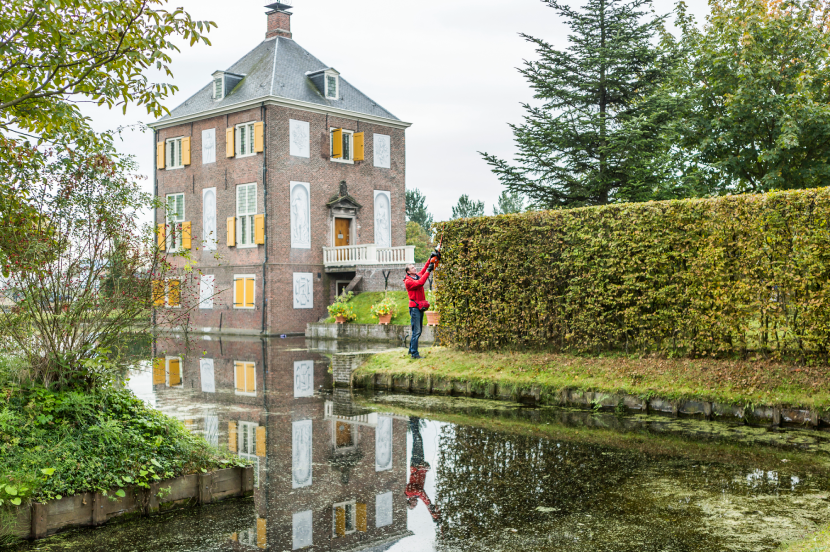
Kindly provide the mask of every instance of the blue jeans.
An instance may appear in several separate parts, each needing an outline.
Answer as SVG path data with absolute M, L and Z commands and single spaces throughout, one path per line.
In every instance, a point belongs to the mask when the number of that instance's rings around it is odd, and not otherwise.
M 424 312 L 416 307 L 410 307 L 411 327 L 411 337 L 409 351 L 410 355 L 418 354 L 418 342 L 422 332 Z

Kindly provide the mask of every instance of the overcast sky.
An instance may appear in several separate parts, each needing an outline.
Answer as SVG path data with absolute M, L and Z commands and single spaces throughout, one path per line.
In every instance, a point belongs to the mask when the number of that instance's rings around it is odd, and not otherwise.
M 427 203 L 436 220 L 448 219 L 461 193 L 485 202 L 488 215 L 503 187 L 477 152 L 484 151 L 511 159 L 515 148 L 508 123 L 520 123 L 523 112 L 520 103 L 531 100 L 531 91 L 517 70 L 523 59 L 534 59 L 534 49 L 517 34 L 521 32 L 545 39 L 563 49 L 567 43 L 567 30 L 554 11 L 539 0 L 447 0 L 430 4 L 395 0 L 295 0 L 292 21 L 293 39 L 325 63 L 335 68 L 352 84 L 401 119 L 414 125 L 407 130 L 407 189 L 418 188 L 426 195 Z M 209 82 L 215 70 L 226 69 L 264 39 L 266 27 L 265 0 L 172 0 L 170 7 L 181 6 L 195 18 L 215 21 L 219 26 L 208 34 L 213 46 L 183 47 L 171 66 L 180 91 L 166 103 L 171 110 Z M 99 131 L 149 121 L 145 111 L 132 105 L 125 116 L 118 110 L 90 107 L 84 109 Z M 128 133 L 118 149 L 136 156 L 151 191 L 153 136 L 149 133 Z M 709 9 L 705 0 L 689 0 L 690 11 L 701 21 Z M 654 7 L 660 14 L 671 10 L 674 0 L 657 0 Z

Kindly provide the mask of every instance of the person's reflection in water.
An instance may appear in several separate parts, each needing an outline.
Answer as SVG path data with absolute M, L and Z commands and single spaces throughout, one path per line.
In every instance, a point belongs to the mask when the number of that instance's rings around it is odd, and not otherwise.
M 423 440 L 420 431 L 419 418 L 412 416 L 410 419 L 410 430 L 412 434 L 413 442 L 412 453 L 410 463 L 410 472 L 409 481 L 405 488 L 405 494 L 408 498 L 407 503 L 409 509 L 412 510 L 418 505 L 418 497 L 425 503 L 434 521 L 438 523 L 440 516 L 440 512 L 436 506 L 432 504 L 429 498 L 424 491 L 424 485 L 427 473 L 431 466 L 424 458 Z

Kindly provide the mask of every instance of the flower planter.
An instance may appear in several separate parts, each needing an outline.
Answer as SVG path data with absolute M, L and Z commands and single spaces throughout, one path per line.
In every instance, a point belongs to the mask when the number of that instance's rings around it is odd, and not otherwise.
M 440 312 L 436 311 L 426 311 L 427 323 L 428 326 L 435 326 L 439 325 L 440 321 Z
M 391 321 L 392 317 L 392 313 L 388 313 L 384 315 L 379 315 L 379 324 L 382 325 L 389 325 Z
M 346 321 L 346 317 L 342 315 L 336 315 L 336 323 L 339 324 L 344 324 Z

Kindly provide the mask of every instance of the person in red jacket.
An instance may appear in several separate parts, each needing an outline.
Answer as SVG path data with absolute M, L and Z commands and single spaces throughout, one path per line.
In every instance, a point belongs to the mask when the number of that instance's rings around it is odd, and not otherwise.
M 420 433 L 420 418 L 412 416 L 409 421 L 413 442 L 412 453 L 410 463 L 410 475 L 404 493 L 407 498 L 407 507 L 411 510 L 417 506 L 419 498 L 426 505 L 431 516 L 436 523 L 440 520 L 440 511 L 436 505 L 431 502 L 424 489 L 427 472 L 431 469 L 430 465 L 424 458 L 423 439 Z
M 421 359 L 418 350 L 418 342 L 422 332 L 424 312 L 429 308 L 429 304 L 426 300 L 423 287 L 434 268 L 433 259 L 437 256 L 434 252 L 420 272 L 416 272 L 416 268 L 414 264 L 408 264 L 406 267 L 406 275 L 404 280 L 405 286 L 409 296 L 409 306 L 411 321 L 411 333 L 409 353 L 413 359 Z

